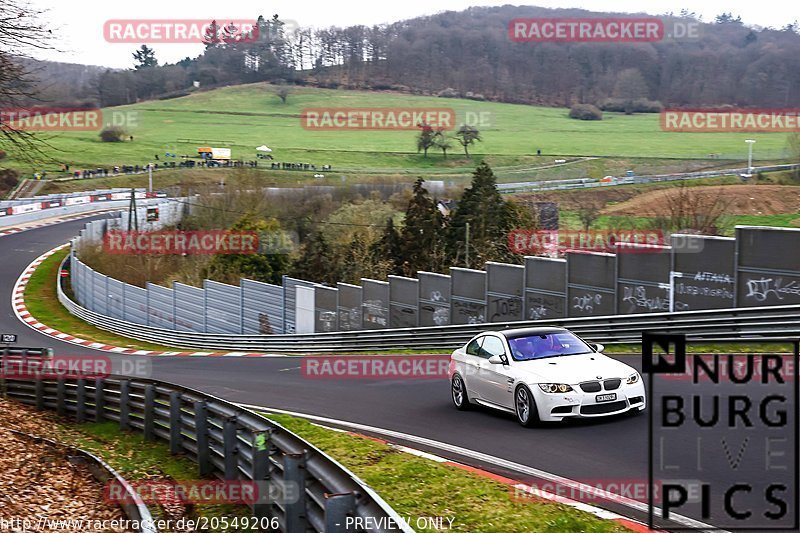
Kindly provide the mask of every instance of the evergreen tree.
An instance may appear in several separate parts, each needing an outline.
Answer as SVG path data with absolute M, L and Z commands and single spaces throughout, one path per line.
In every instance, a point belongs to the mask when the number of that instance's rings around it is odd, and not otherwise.
M 443 245 L 444 218 L 424 186 L 424 179 L 418 178 L 414 185 L 412 196 L 407 207 L 404 226 L 401 233 L 399 259 L 399 265 L 405 275 L 410 276 L 421 270 L 432 270 L 437 271 L 443 266 L 437 259 L 441 257 L 441 249 Z
M 402 274 L 402 241 L 399 233 L 395 227 L 393 219 L 389 218 L 386 226 L 380 239 L 375 242 L 372 247 L 372 255 L 375 263 L 384 262 L 388 265 L 391 274 Z
M 451 220 L 447 241 L 449 258 L 452 264 L 479 268 L 487 261 L 508 259 L 511 255 L 507 243 L 507 234 L 517 221 L 517 210 L 502 198 L 497 188 L 495 176 L 488 164 L 482 162 L 473 174 L 471 186 L 465 190 Z M 469 224 L 469 251 L 466 247 L 467 235 L 467 224 Z
M 136 63 L 134 68 L 138 71 L 138 70 L 149 67 L 154 67 L 158 66 L 158 62 L 155 56 L 155 51 L 144 44 L 138 49 L 132 55 Z
M 334 284 L 341 280 L 341 268 L 324 236 L 319 232 L 315 232 L 302 247 L 300 254 L 293 263 L 290 272 L 293 277 L 315 282 L 323 282 Z

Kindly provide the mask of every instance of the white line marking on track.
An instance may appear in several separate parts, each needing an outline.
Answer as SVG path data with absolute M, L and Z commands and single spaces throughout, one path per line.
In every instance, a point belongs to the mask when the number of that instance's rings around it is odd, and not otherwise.
M 354 430 L 377 434 L 385 437 L 403 440 L 465 457 L 502 468 L 564 485 L 572 486 L 600 498 L 615 502 L 640 512 L 648 513 L 648 504 L 628 498 L 542 470 L 496 457 L 480 452 L 454 445 L 422 437 L 377 427 L 297 412 L 249 404 L 237 404 L 245 408 L 294 416 L 323 424 L 333 424 Z M 669 513 L 673 520 L 683 526 L 695 529 L 705 529 L 724 533 L 723 531 L 708 524 L 674 513 Z M 604 512 L 610 512 L 600 508 L 596 508 Z M 591 507 L 580 502 L 574 502 Z

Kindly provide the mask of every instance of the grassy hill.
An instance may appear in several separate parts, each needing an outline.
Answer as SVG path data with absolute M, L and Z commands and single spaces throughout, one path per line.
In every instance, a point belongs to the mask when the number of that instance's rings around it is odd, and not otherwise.
M 105 110 L 120 113 L 136 111 L 136 126 L 129 129 L 135 140 L 122 143 L 101 143 L 96 132 L 44 133 L 51 147 L 46 151 L 59 161 L 70 163 L 73 168 L 89 168 L 100 165 L 144 164 L 167 152 L 194 155 L 199 145 L 228 146 L 232 148 L 234 158 L 255 159 L 255 146 L 263 144 L 270 146 L 277 161 L 293 161 L 332 165 L 339 171 L 393 174 L 425 170 L 427 174 L 460 174 L 474 167 L 476 159 L 485 158 L 495 167 L 511 171 L 552 162 L 553 157 L 573 155 L 606 156 L 616 158 L 675 158 L 708 159 L 710 154 L 719 154 L 719 158 L 746 159 L 746 138 L 756 138 L 754 155 L 757 160 L 778 159 L 786 155 L 786 134 L 704 133 L 661 132 L 658 114 L 631 115 L 606 113 L 603 121 L 581 121 L 568 118 L 566 109 L 408 95 L 384 92 L 366 92 L 294 87 L 284 105 L 267 84 L 251 84 L 228 87 L 169 100 L 147 102 Z M 453 107 L 459 123 L 469 114 L 483 113 L 489 125 L 479 126 L 484 141 L 471 148 L 472 160 L 466 159 L 456 142 L 447 159 L 433 149 L 426 158 L 416 152 L 415 131 L 309 131 L 300 126 L 300 112 L 306 107 L 403 107 Z M 27 171 L 31 167 L 11 156 L 5 164 Z M 535 158 L 537 148 L 547 157 Z M 56 169 L 51 163 L 41 168 Z

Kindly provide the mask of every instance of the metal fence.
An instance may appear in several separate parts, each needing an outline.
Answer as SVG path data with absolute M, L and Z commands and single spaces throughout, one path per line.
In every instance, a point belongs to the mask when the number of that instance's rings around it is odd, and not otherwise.
M 544 326 L 559 326 L 568 328 L 588 339 L 606 344 L 638 342 L 643 331 L 655 329 L 685 333 L 696 339 L 709 339 L 742 336 L 782 335 L 795 328 L 800 316 L 800 305 L 760 307 L 718 310 L 552 319 L 528 321 L 389 329 L 300 334 L 256 335 L 192 333 L 146 326 L 117 319 L 88 310 L 70 299 L 58 283 L 58 299 L 74 315 L 100 328 L 128 337 L 151 342 L 185 348 L 227 350 L 250 352 L 317 353 L 410 349 L 451 349 L 485 329 L 497 330 L 513 327 Z
M 499 323 L 526 320 L 556 321 L 569 318 L 788 305 L 800 305 L 800 229 L 736 226 L 736 238 L 680 234 L 670 236 L 670 246 L 648 248 L 646 254 L 632 246 L 618 254 L 567 252 L 565 258 L 526 257 L 523 265 L 488 263 L 484 270 L 451 268 L 449 275 L 420 272 L 415 279 L 391 276 L 388 281 L 363 279 L 360 286 L 344 284 L 330 287 L 284 276 L 282 286 L 243 279 L 237 286 L 206 280 L 201 288 L 174 283 L 168 287 L 149 284 L 144 288 L 128 285 L 91 269 L 80 261 L 76 252 L 85 242 L 98 242 L 109 229 L 127 230 L 127 217 L 89 223 L 73 243 L 69 264 L 72 292 L 77 303 L 86 310 L 137 325 L 176 331 L 225 335 L 257 335 L 323 333 L 342 331 L 394 329 L 422 326 Z M 159 221 L 147 222 L 144 207 L 139 209 L 140 230 L 154 230 L 179 222 L 186 206 L 180 202 L 161 202 Z
M 326 533 L 364 530 L 347 524 L 347 517 L 358 517 L 374 526 L 371 531 L 413 531 L 386 502 L 358 478 L 334 460 L 282 426 L 254 412 L 199 391 L 159 381 L 111 376 L 103 379 L 64 378 L 55 380 L 41 379 L 34 380 L 6 379 L 3 384 L 8 397 L 40 409 L 50 409 L 81 422 L 113 421 L 119 424 L 120 429 L 141 432 L 146 440 L 167 442 L 171 453 L 185 455 L 198 464 L 198 477 L 259 482 L 259 499 L 250 505 L 254 516 L 269 526 L 264 529 L 293 533 L 311 531 Z

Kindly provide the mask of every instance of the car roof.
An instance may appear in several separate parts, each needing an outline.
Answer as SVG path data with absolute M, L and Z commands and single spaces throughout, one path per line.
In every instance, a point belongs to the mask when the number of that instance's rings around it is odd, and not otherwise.
M 556 327 L 529 327 L 527 328 L 518 328 L 501 330 L 496 332 L 502 334 L 508 339 L 538 335 L 545 335 L 569 331 L 564 328 Z

